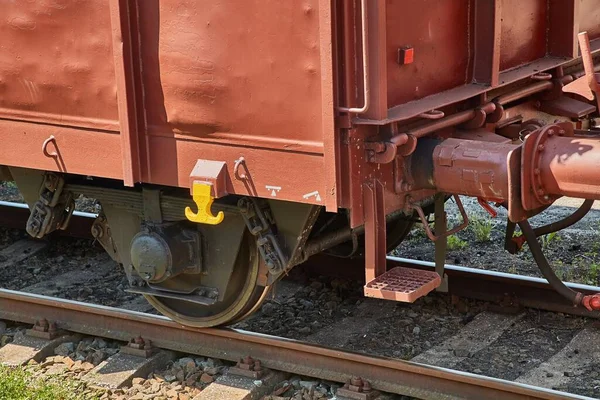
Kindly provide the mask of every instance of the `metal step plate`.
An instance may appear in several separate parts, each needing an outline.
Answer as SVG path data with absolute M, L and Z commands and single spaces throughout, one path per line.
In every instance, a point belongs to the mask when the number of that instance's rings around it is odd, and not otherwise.
M 441 278 L 436 272 L 400 267 L 395 267 L 371 281 L 364 286 L 364 296 L 411 303 L 435 289 L 441 284 Z

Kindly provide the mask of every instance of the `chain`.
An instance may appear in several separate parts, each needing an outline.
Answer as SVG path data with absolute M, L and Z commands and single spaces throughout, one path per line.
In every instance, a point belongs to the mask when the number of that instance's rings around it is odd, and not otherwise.
M 33 237 L 40 238 L 53 231 L 58 229 L 63 230 L 67 227 L 75 207 L 75 204 L 72 193 L 63 190 L 65 182 L 61 176 L 53 173 L 46 173 L 40 190 L 39 200 L 33 205 L 26 227 L 27 232 Z
M 255 236 L 258 249 L 270 272 L 274 274 L 278 274 L 284 270 L 288 263 L 288 258 L 284 253 L 276 235 L 276 226 L 269 206 L 266 201 L 253 198 L 243 197 L 238 202 L 238 206 L 248 228 L 251 234 Z

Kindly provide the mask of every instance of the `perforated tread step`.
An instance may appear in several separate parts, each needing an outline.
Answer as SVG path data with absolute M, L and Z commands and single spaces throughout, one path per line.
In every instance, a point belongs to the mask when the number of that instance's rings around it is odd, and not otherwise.
M 395 267 L 371 281 L 364 286 L 364 296 L 411 303 L 421 297 L 426 295 L 441 284 L 441 278 L 436 272 L 400 267 Z

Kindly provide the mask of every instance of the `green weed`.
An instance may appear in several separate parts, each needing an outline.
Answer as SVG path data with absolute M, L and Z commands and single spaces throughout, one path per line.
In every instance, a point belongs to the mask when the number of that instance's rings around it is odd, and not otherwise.
M 597 286 L 600 275 L 600 263 L 594 262 L 592 262 L 589 266 L 589 267 L 587 271 L 585 279 L 585 283 L 591 285 Z
M 471 228 L 475 235 L 476 241 L 481 242 L 486 242 L 491 240 L 491 233 L 494 226 L 493 222 L 488 219 L 483 219 L 475 216 L 471 218 L 470 223 Z
M 468 242 L 459 238 L 458 236 L 452 235 L 447 238 L 447 248 L 449 251 L 460 250 L 464 249 L 468 246 Z
M 567 269 L 564 264 L 561 260 L 558 260 L 553 263 L 553 269 L 555 273 L 555 274 L 559 279 L 564 280 L 568 274 L 567 273 Z
M 545 249 L 549 248 L 551 244 L 553 244 L 562 240 L 558 233 L 559 232 L 553 232 L 548 234 L 541 237 L 542 248 Z

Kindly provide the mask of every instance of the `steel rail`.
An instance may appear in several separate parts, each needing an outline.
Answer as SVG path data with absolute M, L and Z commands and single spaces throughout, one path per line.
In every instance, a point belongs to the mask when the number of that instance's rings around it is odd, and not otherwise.
M 151 340 L 159 348 L 236 361 L 248 355 L 260 360 L 268 368 L 340 382 L 344 382 L 352 376 L 359 376 L 370 381 L 375 389 L 387 392 L 417 397 L 423 399 L 505 399 L 509 400 L 534 399 L 589 399 L 586 397 L 478 375 L 394 359 L 378 357 L 322 347 L 289 339 L 231 329 L 197 329 L 184 327 L 164 317 L 120 309 L 8 290 L 0 289 L 0 319 L 31 323 L 43 318 L 57 323 L 58 327 L 67 331 L 125 341 L 139 335 Z

